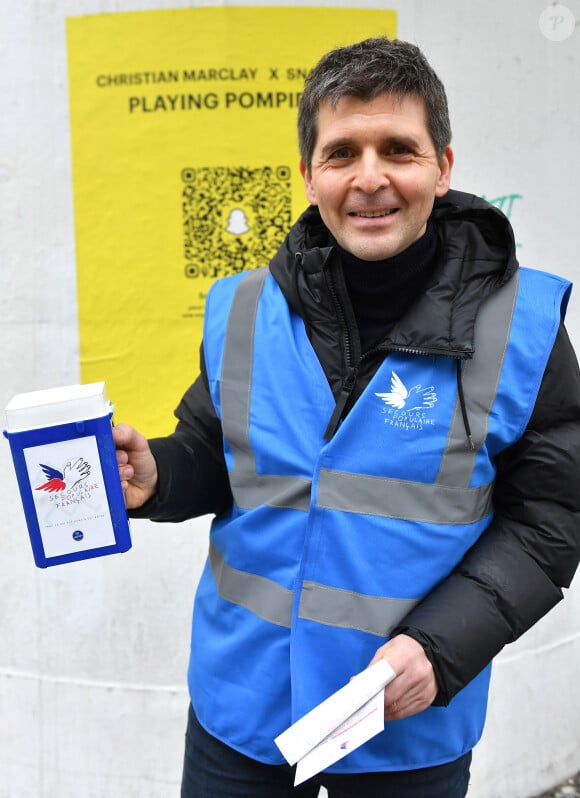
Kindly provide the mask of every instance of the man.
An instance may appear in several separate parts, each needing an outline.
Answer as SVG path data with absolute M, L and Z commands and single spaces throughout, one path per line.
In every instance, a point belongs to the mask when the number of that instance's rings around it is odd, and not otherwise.
M 322 783 L 332 797 L 458 798 L 467 792 L 471 751 L 483 731 L 491 658 L 556 605 L 573 576 L 580 552 L 580 374 L 561 319 L 570 284 L 552 275 L 517 268 L 512 228 L 500 212 L 474 196 L 448 190 L 454 157 L 444 88 L 417 46 L 377 37 L 323 56 L 307 81 L 299 112 L 300 167 L 310 205 L 268 267 L 217 282 L 207 300 L 201 375 L 179 403 L 175 434 L 149 442 L 127 425 L 114 428 L 127 507 L 133 515 L 169 522 L 213 512 L 209 557 L 196 594 L 189 679 L 191 699 L 181 796 L 316 796 Z M 273 740 L 279 733 L 368 665 L 383 656 L 398 674 L 385 690 L 385 731 L 298 789 Z

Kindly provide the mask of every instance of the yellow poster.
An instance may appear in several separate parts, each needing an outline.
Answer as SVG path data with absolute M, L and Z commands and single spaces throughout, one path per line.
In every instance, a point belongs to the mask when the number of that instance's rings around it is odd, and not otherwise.
M 396 36 L 396 12 L 383 10 L 304 7 L 234 7 L 230 6 L 106 14 L 68 18 L 67 32 L 75 226 L 82 383 L 105 380 L 117 420 L 130 422 L 148 436 L 167 434 L 174 426 L 173 409 L 198 372 L 205 295 L 215 278 L 268 263 L 291 224 L 307 205 L 298 166 L 296 111 L 305 76 L 324 51 L 372 35 Z

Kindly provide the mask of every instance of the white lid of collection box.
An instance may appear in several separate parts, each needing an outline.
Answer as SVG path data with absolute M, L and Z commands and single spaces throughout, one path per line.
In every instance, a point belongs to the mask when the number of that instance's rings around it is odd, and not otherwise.
M 19 394 L 11 399 L 5 409 L 7 433 L 13 433 L 102 417 L 113 411 L 113 407 L 107 398 L 104 381 L 83 385 L 79 384 Z

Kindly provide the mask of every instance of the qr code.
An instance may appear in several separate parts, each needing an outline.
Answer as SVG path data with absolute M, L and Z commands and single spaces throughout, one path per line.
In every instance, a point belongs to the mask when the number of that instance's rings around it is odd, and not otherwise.
M 291 170 L 286 166 L 252 168 L 242 167 L 214 167 L 186 168 L 181 171 L 185 272 L 188 278 L 217 278 L 267 264 L 288 233 L 291 222 Z

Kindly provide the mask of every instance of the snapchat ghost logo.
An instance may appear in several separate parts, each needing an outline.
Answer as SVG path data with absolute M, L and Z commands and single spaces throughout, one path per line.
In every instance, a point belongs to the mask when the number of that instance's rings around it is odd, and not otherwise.
M 227 225 L 226 232 L 236 235 L 242 235 L 250 230 L 245 212 L 240 208 L 235 208 L 230 212 Z

